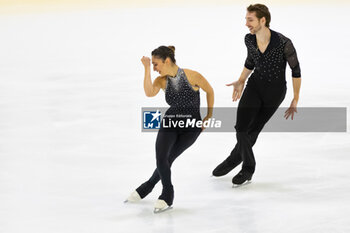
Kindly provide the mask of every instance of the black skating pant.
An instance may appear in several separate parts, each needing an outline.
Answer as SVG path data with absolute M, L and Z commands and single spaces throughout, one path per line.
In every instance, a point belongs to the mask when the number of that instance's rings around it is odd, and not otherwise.
M 152 191 L 153 187 L 161 180 L 163 186 L 163 190 L 162 195 L 173 192 L 173 186 L 171 180 L 171 166 L 175 159 L 180 155 L 196 141 L 201 132 L 201 128 L 187 129 L 170 129 L 170 130 L 161 128 L 158 132 L 156 143 L 156 163 L 157 167 L 153 173 L 149 180 L 142 184 L 136 191 L 140 194 L 141 198 L 144 198 L 148 193 Z
M 232 162 L 237 165 L 243 162 L 242 171 L 252 174 L 254 173 L 256 164 L 252 148 L 256 141 L 259 134 L 264 126 L 276 111 L 284 99 L 286 92 L 286 82 L 273 82 L 251 77 L 249 80 L 240 100 L 237 111 L 237 120 L 235 125 L 237 142 L 231 153 Z

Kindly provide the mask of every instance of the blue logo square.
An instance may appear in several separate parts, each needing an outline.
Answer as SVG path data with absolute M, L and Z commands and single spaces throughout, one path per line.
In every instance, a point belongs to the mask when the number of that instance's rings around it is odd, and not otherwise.
M 144 111 L 143 114 L 143 128 L 146 129 L 158 129 L 160 128 L 161 120 L 161 113 L 158 109 L 157 111 Z

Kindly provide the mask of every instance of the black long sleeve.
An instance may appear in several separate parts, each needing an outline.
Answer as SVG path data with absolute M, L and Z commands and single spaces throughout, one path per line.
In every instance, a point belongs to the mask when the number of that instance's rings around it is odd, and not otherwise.
M 292 71 L 292 77 L 296 78 L 300 78 L 301 77 L 301 73 L 296 51 L 291 40 L 287 40 L 287 41 L 284 48 L 284 56 L 288 63 Z

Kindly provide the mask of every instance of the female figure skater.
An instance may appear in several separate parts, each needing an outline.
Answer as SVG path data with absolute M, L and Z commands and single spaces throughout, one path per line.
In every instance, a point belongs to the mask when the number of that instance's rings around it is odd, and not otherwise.
M 232 180 L 234 186 L 250 181 L 255 170 L 255 160 L 252 148 L 256 141 L 259 134 L 267 122 L 272 116 L 285 98 L 286 90 L 285 70 L 287 61 L 292 71 L 292 76 L 294 93 L 294 97 L 290 106 L 285 113 L 286 120 L 290 115 L 292 119 L 298 103 L 301 78 L 299 63 L 297 57 L 296 51 L 290 39 L 281 34 L 270 29 L 269 24 L 271 19 L 269 10 L 265 5 L 257 4 L 248 6 L 246 17 L 246 25 L 249 29 L 250 33 L 245 36 L 245 42 L 248 52 L 243 71 L 239 80 L 227 85 L 234 87 L 232 98 L 234 102 L 241 97 L 244 86 L 246 80 L 253 70 L 254 70 L 248 81 L 238 106 L 237 114 L 236 129 L 237 144 L 227 158 L 212 171 L 214 176 L 224 176 L 243 161 L 242 169 Z
M 152 59 L 153 69 L 161 75 L 152 82 L 150 72 L 150 58 L 143 56 L 141 60 L 145 68 L 144 89 L 146 96 L 151 97 L 157 95 L 160 89 L 165 90 L 165 98 L 170 107 L 166 112 L 162 120 L 160 129 L 159 129 L 156 141 L 156 161 L 157 167 L 150 178 L 142 184 L 128 197 L 127 202 L 133 202 L 138 201 L 146 197 L 152 190 L 160 179 L 163 187 L 162 192 L 155 204 L 154 212 L 156 213 L 164 211 L 172 207 L 174 196 L 174 189 L 171 180 L 171 171 L 170 167 L 175 159 L 195 142 L 202 130 L 202 127 L 168 127 L 171 123 L 183 121 L 201 121 L 200 110 L 200 96 L 199 89 L 202 88 L 207 94 L 207 101 L 208 109 L 207 116 L 202 120 L 204 122 L 212 117 L 212 111 L 214 100 L 214 93 L 212 87 L 202 75 L 195 71 L 187 69 L 182 69 L 177 66 L 175 58 L 175 47 L 171 46 L 161 46 L 152 51 Z

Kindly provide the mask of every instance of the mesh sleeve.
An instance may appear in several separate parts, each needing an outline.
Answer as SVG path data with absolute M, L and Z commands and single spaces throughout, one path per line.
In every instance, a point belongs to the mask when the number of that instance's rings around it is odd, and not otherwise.
M 301 77 L 301 73 L 296 51 L 291 41 L 292 40 L 288 40 L 285 45 L 284 50 L 284 56 L 288 63 L 292 71 L 292 77 L 296 78 L 300 78 Z

